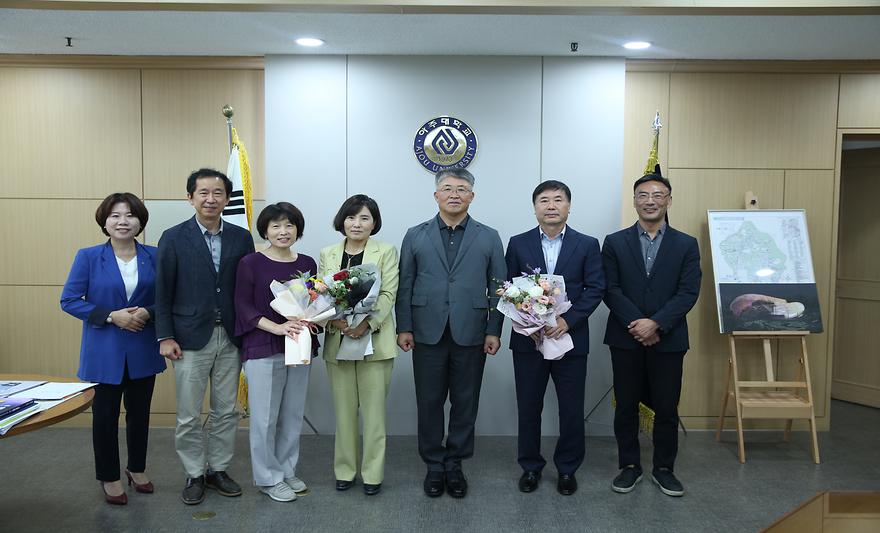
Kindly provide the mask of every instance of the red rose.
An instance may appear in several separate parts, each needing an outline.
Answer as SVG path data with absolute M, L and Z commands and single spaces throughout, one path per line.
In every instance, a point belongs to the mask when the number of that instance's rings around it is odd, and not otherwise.
M 349 273 L 346 269 L 335 274 L 334 273 L 333 280 L 335 281 L 339 281 L 347 279 L 349 277 Z

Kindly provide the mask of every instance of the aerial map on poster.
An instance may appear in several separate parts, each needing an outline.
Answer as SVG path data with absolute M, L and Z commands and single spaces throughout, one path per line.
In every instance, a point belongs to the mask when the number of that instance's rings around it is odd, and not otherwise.
M 822 326 L 804 210 L 733 210 L 727 211 L 709 210 L 708 217 L 711 249 L 721 332 L 742 331 L 774 331 L 789 330 L 821 332 Z

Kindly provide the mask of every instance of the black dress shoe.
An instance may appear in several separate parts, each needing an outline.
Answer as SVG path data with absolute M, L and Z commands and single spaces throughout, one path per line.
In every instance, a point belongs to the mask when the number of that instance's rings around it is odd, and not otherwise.
M 460 470 L 454 470 L 446 473 L 446 483 L 447 493 L 454 498 L 462 498 L 466 496 L 468 487 L 467 481 L 462 471 Z
M 571 495 L 575 493 L 578 488 L 576 479 L 574 474 L 560 474 L 558 479 L 557 488 L 558 492 L 563 495 Z
M 354 479 L 350 480 L 341 480 L 337 479 L 335 482 L 335 487 L 337 491 L 345 491 L 351 488 L 355 483 Z
M 366 495 L 371 496 L 378 494 L 381 490 L 381 483 L 377 484 L 371 484 L 363 483 L 363 491 Z
M 444 472 L 429 471 L 426 476 L 423 484 L 423 488 L 426 495 L 430 497 L 438 497 L 443 494 L 445 485 L 444 481 Z
M 541 472 L 537 471 L 525 471 L 519 479 L 519 491 L 526 493 L 532 492 L 537 489 L 541 476 Z
M 205 476 L 200 476 L 195 478 L 187 478 L 185 486 L 182 493 L 182 501 L 188 505 L 194 505 L 202 503 L 205 498 Z
M 219 493 L 224 496 L 231 497 L 236 497 L 242 494 L 241 488 L 232 478 L 227 475 L 225 471 L 208 471 L 204 477 L 206 486 L 217 491 Z

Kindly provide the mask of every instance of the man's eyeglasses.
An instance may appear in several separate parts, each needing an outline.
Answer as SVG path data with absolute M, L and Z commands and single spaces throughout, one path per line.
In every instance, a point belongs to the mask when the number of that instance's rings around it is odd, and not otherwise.
M 657 192 L 651 193 L 644 192 L 640 192 L 634 195 L 635 199 L 639 202 L 645 202 L 650 198 L 656 202 L 660 202 L 664 200 L 669 197 L 668 193 Z
M 437 191 L 444 195 L 449 195 L 454 192 L 459 196 L 463 196 L 468 194 L 472 192 L 471 189 L 463 186 L 455 187 L 448 186 L 444 186 Z

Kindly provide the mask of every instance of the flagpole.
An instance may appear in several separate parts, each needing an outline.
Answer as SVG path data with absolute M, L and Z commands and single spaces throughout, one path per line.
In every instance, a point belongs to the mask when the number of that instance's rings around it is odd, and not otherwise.
M 226 120 L 228 131 L 228 141 L 230 152 L 231 152 L 233 145 L 232 130 L 233 126 L 232 121 L 232 116 L 234 115 L 234 111 L 233 107 L 227 104 L 222 107 L 222 113 Z

